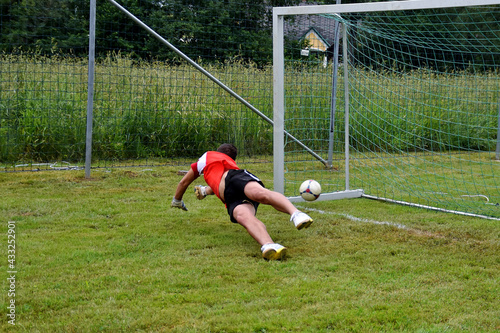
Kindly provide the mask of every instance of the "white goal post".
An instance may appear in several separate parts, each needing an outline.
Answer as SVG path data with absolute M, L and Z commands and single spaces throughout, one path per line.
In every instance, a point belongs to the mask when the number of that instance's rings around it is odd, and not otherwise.
M 285 194 L 292 202 L 303 201 L 296 191 L 295 195 L 285 188 L 287 182 L 285 178 L 287 171 L 285 151 L 287 146 L 285 133 L 287 132 L 286 117 L 287 112 L 286 91 L 286 61 L 285 38 L 286 32 L 285 21 L 286 17 L 295 17 L 309 15 L 329 15 L 330 17 L 355 13 L 375 13 L 393 11 L 406 11 L 443 9 L 464 7 L 500 5 L 500 0 L 411 0 L 407 1 L 396 1 L 350 4 L 324 5 L 308 5 L 288 7 L 273 7 L 273 119 L 274 123 L 273 130 L 274 180 L 274 190 Z M 350 164 L 349 109 L 350 105 L 349 96 L 349 86 L 347 54 L 347 42 L 346 27 L 340 29 L 343 36 L 341 43 L 343 55 L 342 60 L 344 87 L 344 117 L 343 121 L 344 149 L 344 165 L 343 169 L 345 180 L 344 188 L 336 191 L 330 191 L 321 195 L 319 200 L 325 200 L 362 197 L 371 197 L 362 189 L 350 189 Z M 466 193 L 461 197 L 480 197 L 481 195 L 470 195 Z M 414 204 L 419 207 L 431 208 L 421 204 Z M 479 216 L 480 214 L 466 214 L 465 215 Z M 308 122 L 304 120 L 304 126 L 308 126 Z M 450 212 L 457 213 L 457 211 L 449 209 Z M 402 202 L 399 200 L 392 200 L 392 202 Z M 412 205 L 412 203 L 404 202 L 406 204 Z M 375 199 L 381 199 L 377 195 Z M 434 194 L 439 193 L 436 189 Z M 446 209 L 436 209 L 446 211 Z

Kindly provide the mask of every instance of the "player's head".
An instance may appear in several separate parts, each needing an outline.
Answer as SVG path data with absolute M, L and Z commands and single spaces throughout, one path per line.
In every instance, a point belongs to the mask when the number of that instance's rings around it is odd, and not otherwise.
M 217 148 L 217 152 L 220 152 L 225 154 L 232 158 L 234 160 L 236 160 L 237 154 L 237 148 L 232 144 L 225 143 L 225 144 L 220 145 L 218 149 Z

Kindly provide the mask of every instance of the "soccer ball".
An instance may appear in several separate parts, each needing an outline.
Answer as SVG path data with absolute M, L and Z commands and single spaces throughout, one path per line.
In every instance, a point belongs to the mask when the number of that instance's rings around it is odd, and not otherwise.
M 313 180 L 305 180 L 301 185 L 299 189 L 300 193 L 300 194 L 304 200 L 310 201 L 314 201 L 315 200 L 320 196 L 321 192 L 321 187 L 319 183 L 317 181 Z

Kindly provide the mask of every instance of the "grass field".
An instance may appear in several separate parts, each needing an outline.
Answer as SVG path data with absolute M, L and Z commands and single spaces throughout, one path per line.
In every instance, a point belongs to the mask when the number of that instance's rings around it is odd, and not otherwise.
M 156 167 L 152 169 L 95 169 L 90 180 L 85 180 L 83 171 L 19 173 L 0 173 L 2 253 L 2 294 L 0 331 L 43 332 L 323 332 L 331 331 L 354 332 L 404 331 L 409 332 L 499 332 L 500 325 L 500 225 L 494 221 L 433 212 L 363 199 L 358 199 L 300 204 L 317 221 L 309 229 L 297 231 L 284 215 L 268 207 L 260 207 L 258 215 L 266 224 L 274 240 L 288 247 L 289 258 L 282 262 L 266 262 L 261 258 L 258 244 L 239 226 L 230 223 L 222 205 L 213 197 L 198 202 L 190 192 L 185 197 L 188 212 L 170 209 L 169 204 L 179 177 L 175 167 Z M 10 229 L 15 230 L 15 296 L 9 296 L 7 241 Z M 272 188 L 272 172 L 269 164 L 257 164 L 250 168 Z M 10 326 L 7 305 L 15 299 L 15 327 Z M 9 228 L 9 221 L 16 226 Z

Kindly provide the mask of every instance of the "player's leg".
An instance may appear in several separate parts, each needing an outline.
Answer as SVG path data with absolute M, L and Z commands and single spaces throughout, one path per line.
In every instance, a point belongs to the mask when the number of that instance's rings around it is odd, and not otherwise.
M 250 182 L 245 186 L 244 191 L 245 195 L 250 199 L 260 203 L 270 205 L 277 210 L 291 215 L 291 219 L 298 230 L 309 227 L 313 221 L 308 215 L 300 211 L 281 193 L 269 190 L 263 187 L 257 182 Z
M 263 258 L 269 260 L 280 260 L 285 258 L 286 254 L 286 248 L 280 244 L 274 243 L 268 232 L 266 227 L 263 222 L 256 218 L 255 213 L 256 212 L 253 204 L 245 203 L 237 206 L 233 211 L 233 216 L 236 221 L 245 228 L 250 235 L 262 246 L 261 249 Z
M 254 182 L 248 182 L 245 187 L 244 190 L 245 195 L 250 199 L 263 204 L 270 205 L 277 210 L 281 212 L 287 213 L 291 215 L 298 210 L 283 194 L 269 190 L 263 187 L 257 182 L 253 181 Z
M 234 208 L 233 212 L 233 216 L 236 221 L 245 228 L 250 235 L 261 245 L 272 243 L 274 243 L 268 232 L 266 227 L 263 222 L 256 218 L 255 213 L 256 213 L 255 209 L 253 205 L 249 203 L 245 203 L 239 205 Z

